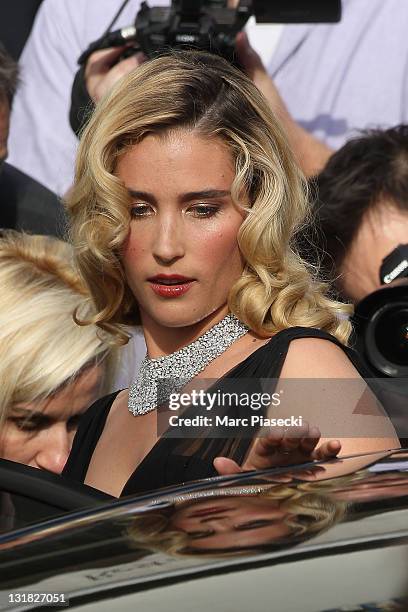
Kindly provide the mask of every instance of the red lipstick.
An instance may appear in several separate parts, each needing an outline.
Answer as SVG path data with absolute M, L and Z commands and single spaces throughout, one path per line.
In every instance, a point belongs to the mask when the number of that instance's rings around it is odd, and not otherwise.
M 170 298 L 178 297 L 185 294 L 191 287 L 195 279 L 176 274 L 167 275 L 165 274 L 160 274 L 148 279 L 154 292 L 161 297 Z

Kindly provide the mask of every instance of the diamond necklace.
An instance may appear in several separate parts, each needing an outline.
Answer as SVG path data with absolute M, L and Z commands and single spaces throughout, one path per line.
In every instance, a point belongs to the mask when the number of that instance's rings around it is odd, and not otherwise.
M 245 334 L 249 328 L 245 325 L 233 314 L 229 314 L 192 343 L 169 355 L 151 359 L 145 356 L 141 364 L 137 380 L 130 386 L 128 406 L 130 412 L 135 416 L 147 413 L 155 409 L 168 399 L 171 393 L 175 392 L 183 387 L 212 361 L 221 354 L 234 342 Z M 157 381 L 161 381 L 159 386 Z

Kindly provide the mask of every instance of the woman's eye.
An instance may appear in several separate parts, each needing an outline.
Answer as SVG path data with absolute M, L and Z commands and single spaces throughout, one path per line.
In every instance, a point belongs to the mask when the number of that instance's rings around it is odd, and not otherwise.
M 235 526 L 235 530 L 242 531 L 248 530 L 260 528 L 279 522 L 279 521 L 274 520 L 260 519 L 237 525 Z
M 31 432 L 35 431 L 39 429 L 38 424 L 33 422 L 28 419 L 22 418 L 12 418 L 12 417 L 8 419 L 19 431 Z
M 187 532 L 187 534 L 192 540 L 210 537 L 215 534 L 214 530 L 204 530 L 206 531 Z
M 67 422 L 67 430 L 70 431 L 76 430 L 78 427 L 83 414 L 79 414 L 72 416 Z
M 208 205 L 196 205 L 190 209 L 194 216 L 198 218 L 202 217 L 206 218 L 211 217 L 216 215 L 220 210 L 218 206 Z
M 133 205 L 131 208 L 130 213 L 132 218 L 146 217 L 151 215 L 153 211 L 149 205 L 140 204 L 138 205 Z

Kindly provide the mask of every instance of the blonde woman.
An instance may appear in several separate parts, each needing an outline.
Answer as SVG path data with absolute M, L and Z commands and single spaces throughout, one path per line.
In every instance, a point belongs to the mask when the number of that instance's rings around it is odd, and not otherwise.
M 67 243 L 51 237 L 20 234 L 10 230 L 1 232 L 0 244 L 0 457 L 57 473 L 61 472 L 69 453 L 74 435 L 81 417 L 90 404 L 107 391 L 116 353 L 108 343 L 108 336 L 94 325 L 80 327 L 74 322 L 73 313 L 88 294 L 73 265 L 73 250 Z
M 204 428 L 191 438 L 162 437 L 157 426 L 157 404 L 165 403 L 169 393 L 161 395 L 159 380 L 173 378 L 180 382 L 215 379 L 219 391 L 238 380 L 266 378 L 359 379 L 354 353 L 345 346 L 350 332 L 347 307 L 328 298 L 326 286 L 316 280 L 298 254 L 295 240 L 309 215 L 304 179 L 295 163 L 279 123 L 263 97 L 250 80 L 219 57 L 201 53 L 181 52 L 149 61 L 122 80 L 99 105 L 83 134 L 78 156 L 75 183 L 68 202 L 77 261 L 96 303 L 97 315 L 82 321 L 116 333 L 119 342 L 127 341 L 121 325 L 132 322 L 142 326 L 148 351 L 138 377 L 129 389 L 101 400 L 89 411 L 77 435 L 64 474 L 117 496 L 221 473 L 337 455 L 399 446 L 392 427 L 369 399 L 356 418 L 359 426 L 376 421 L 375 435 L 345 438 L 338 427 L 345 422 L 354 423 L 356 403 L 345 401 L 341 393 L 326 394 L 324 407 L 332 411 L 331 439 L 320 439 L 319 425 L 325 411 L 306 402 L 310 426 L 304 425 L 294 435 L 274 430 L 269 436 L 253 440 L 243 432 L 234 437 Z M 226 412 L 231 416 L 240 412 L 239 404 Z

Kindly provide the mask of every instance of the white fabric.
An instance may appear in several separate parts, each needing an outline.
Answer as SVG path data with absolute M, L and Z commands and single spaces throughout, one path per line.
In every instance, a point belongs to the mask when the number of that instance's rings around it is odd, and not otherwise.
M 372 127 L 388 127 L 401 123 L 408 123 L 408 2 L 399 0 L 343 0 L 343 18 L 340 24 L 324 24 L 304 26 L 287 26 L 268 68 L 292 116 L 310 132 L 333 148 L 338 148 L 355 133 L 356 129 Z
M 14 101 L 9 142 L 9 162 L 62 196 L 72 183 L 77 140 L 69 124 L 70 93 L 74 76 L 78 68 L 77 59 L 90 43 L 100 37 L 111 21 L 121 3 L 119 0 L 44 0 L 38 12 L 32 32 L 21 56 L 22 82 Z M 249 30 L 250 41 L 255 41 L 255 46 L 269 62 L 278 37 L 279 29 L 273 38 L 265 36 L 265 26 L 255 24 L 252 19 Z M 114 27 L 116 29 L 133 23 L 141 2 L 137 0 L 130 0 Z M 151 6 L 165 6 L 169 4 L 169 0 L 151 0 Z M 256 42 L 258 30 L 261 34 L 258 41 L 263 41 L 261 46 Z
M 136 378 L 140 367 L 141 362 L 146 353 L 146 345 L 141 327 L 130 327 L 126 330 L 133 335 L 127 344 L 121 349 L 119 363 L 112 387 L 111 391 L 121 390 L 129 387 Z
M 276 39 L 282 31 L 273 26 L 248 24 L 248 30 L 251 42 L 260 53 L 292 114 L 305 128 L 333 147 L 341 146 L 355 129 L 376 125 L 387 126 L 408 121 L 407 81 L 408 43 L 408 3 L 400 0 L 343 0 L 343 21 L 336 25 L 285 26 L 275 51 Z M 33 30 L 21 58 L 22 84 L 15 99 L 9 143 L 11 163 L 59 194 L 63 194 L 71 184 L 77 141 L 69 126 L 68 117 L 72 81 L 77 68 L 76 60 L 82 51 L 105 30 L 119 5 L 119 0 L 44 0 L 37 15 Z M 118 22 L 117 28 L 132 23 L 140 4 L 139 0 L 130 0 Z M 151 5 L 167 5 L 169 0 L 152 0 Z

